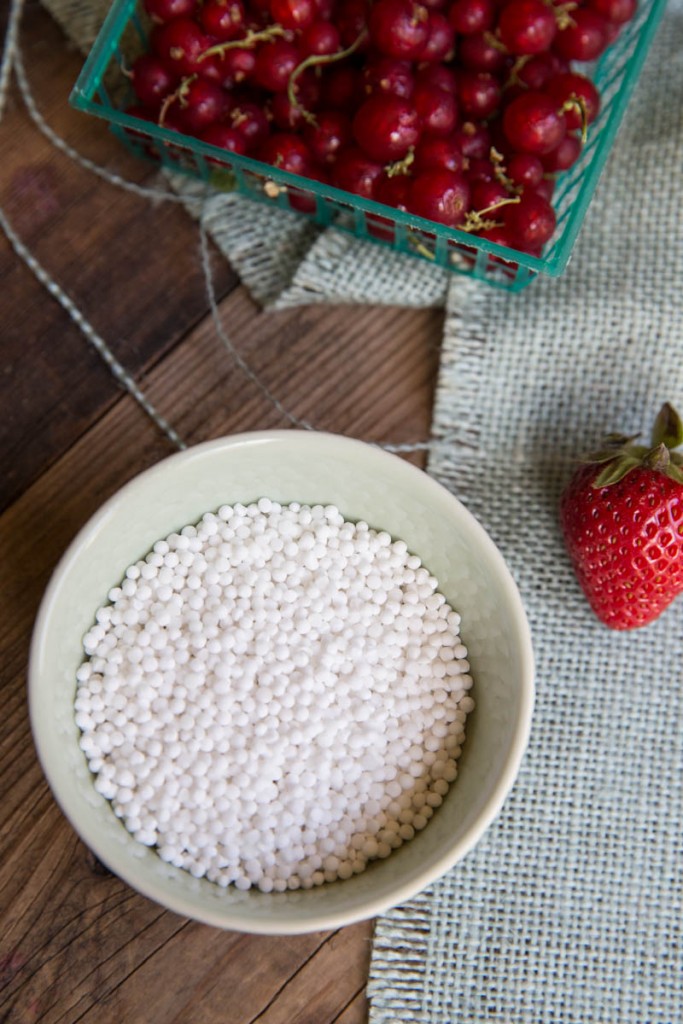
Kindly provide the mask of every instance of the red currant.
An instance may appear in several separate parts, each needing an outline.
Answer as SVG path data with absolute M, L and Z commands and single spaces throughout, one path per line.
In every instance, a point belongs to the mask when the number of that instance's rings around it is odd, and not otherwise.
M 369 96 L 380 93 L 389 93 L 407 99 L 412 96 L 415 86 L 415 80 L 413 74 L 413 66 L 411 62 L 381 55 L 377 55 L 367 60 L 362 73 L 365 90 Z
M 311 26 L 318 16 L 317 6 L 314 0 L 270 0 L 270 11 L 273 23 L 281 25 L 284 29 L 302 30 Z
M 495 244 L 510 248 L 515 248 L 515 242 L 509 229 L 503 225 L 485 229 L 476 233 L 478 237 Z M 497 263 L 507 263 L 507 261 L 491 256 L 490 258 Z M 518 264 L 508 264 L 512 267 L 516 267 Z
M 303 138 L 316 161 L 321 164 L 331 164 L 335 162 L 339 154 L 350 142 L 352 137 L 351 122 L 347 115 L 339 111 L 333 110 L 317 113 L 315 124 L 307 124 L 303 130 Z
M 154 28 L 150 35 L 150 42 L 153 51 L 177 77 L 192 75 L 201 68 L 200 58 L 209 46 L 209 39 L 194 21 L 183 17 L 168 22 Z
M 429 33 L 427 40 L 418 57 L 420 62 L 434 62 L 447 61 L 452 57 L 455 43 L 455 33 L 445 16 L 439 12 L 430 12 L 428 18 Z
M 506 226 L 510 231 L 517 244 L 525 249 L 543 246 L 551 237 L 556 227 L 556 215 L 550 203 L 536 192 L 526 192 L 522 194 L 519 204 L 511 204 L 503 208 L 503 219 Z
M 582 143 L 579 136 L 572 133 L 568 133 L 556 148 L 542 157 L 542 161 L 545 172 L 550 173 L 560 172 L 569 169 L 577 161 L 582 149 Z
M 490 39 L 488 33 L 477 33 L 461 37 L 458 45 L 459 62 L 461 66 L 469 70 L 487 72 L 497 74 L 503 72 L 508 65 L 509 59 L 505 52 Z
M 377 202 L 405 211 L 408 209 L 408 202 L 411 180 L 407 175 L 398 174 L 391 177 L 384 175 L 376 183 L 373 195 Z
M 495 180 L 486 181 L 482 180 L 475 180 L 471 185 L 471 208 L 476 211 L 489 211 L 491 207 L 496 207 L 510 198 L 510 194 L 503 184 Z
M 585 119 L 588 124 L 592 123 L 597 116 L 600 108 L 600 97 L 597 89 L 592 81 L 583 75 L 573 72 L 568 72 L 554 76 L 546 85 L 546 92 L 556 103 L 560 108 L 566 105 L 565 114 L 568 129 L 578 129 L 583 127 L 583 119 L 582 108 L 585 113 Z M 578 101 L 574 107 L 570 106 L 573 101 Z
M 144 0 L 144 7 L 147 13 L 154 22 L 166 22 L 179 17 L 191 17 L 195 12 L 197 4 L 196 0 Z
M 455 98 L 453 94 L 442 89 L 422 84 L 417 84 L 412 99 L 412 103 L 420 119 L 423 131 L 428 134 L 443 136 L 447 136 L 451 134 L 456 126 L 458 119 L 458 110 Z
M 335 13 L 336 0 L 316 0 L 316 5 L 318 18 L 323 21 L 330 21 Z
M 277 39 L 271 42 L 264 43 L 257 49 L 253 76 L 254 82 L 261 87 L 274 93 L 284 91 L 288 88 L 289 80 L 294 70 L 301 62 L 301 55 L 296 45 L 284 39 Z
M 545 198 L 549 203 L 555 190 L 555 182 L 553 178 L 544 176 L 542 180 L 534 189 L 535 194 Z
M 336 187 L 359 195 L 365 198 L 372 198 L 375 186 L 384 173 L 382 164 L 372 160 L 361 150 L 353 145 L 345 149 L 340 153 L 332 171 L 332 182 Z
M 534 188 L 539 185 L 543 177 L 544 169 L 541 160 L 537 157 L 530 154 L 516 153 L 509 158 L 506 165 L 506 174 L 510 181 L 517 186 Z
M 184 127 L 190 134 L 198 134 L 210 125 L 226 116 L 231 105 L 231 101 L 227 93 L 217 85 L 200 78 L 196 78 L 188 84 L 180 100 L 181 112 L 181 120 Z
M 243 155 L 247 153 L 247 145 L 245 137 L 238 131 L 226 124 L 220 124 L 216 123 L 209 126 L 199 135 L 200 140 L 209 144 Z
M 407 59 L 418 59 L 429 38 L 429 15 L 426 8 L 414 0 L 380 0 L 372 6 L 369 23 L 370 37 L 372 44 L 383 53 L 389 56 Z
M 565 135 L 567 126 L 564 114 L 558 110 L 555 100 L 538 91 L 529 91 L 513 100 L 505 110 L 503 117 L 503 130 L 511 146 L 518 151 L 540 155 L 548 153 L 559 145 Z
M 466 158 L 483 159 L 488 157 L 491 146 L 491 133 L 485 124 L 476 124 L 471 121 L 466 121 L 454 132 L 454 139 Z
M 468 35 L 485 32 L 493 27 L 495 19 L 495 8 L 493 0 L 455 0 L 450 7 L 448 15 L 450 23 L 456 32 L 462 35 Z
M 260 147 L 256 155 L 261 160 L 289 173 L 300 175 L 306 175 L 311 171 L 312 157 L 310 151 L 300 136 L 296 134 L 282 132 L 271 135 Z
M 557 32 L 557 23 L 554 10 L 541 0 L 510 0 L 499 14 L 498 31 L 501 42 L 514 55 L 531 55 L 543 52 L 549 49 Z
M 231 126 L 241 134 L 245 139 L 248 149 L 251 150 L 262 143 L 268 136 L 270 132 L 270 127 L 268 119 L 261 105 L 249 100 L 240 98 L 230 110 L 228 117 Z
M 523 64 L 515 73 L 517 80 L 530 89 L 543 90 L 551 77 L 569 70 L 569 64 L 550 50 L 536 55 L 527 60 Z
M 286 131 L 302 129 L 306 122 L 308 113 L 314 111 L 319 107 L 320 95 L 320 84 L 315 75 L 305 72 L 297 78 L 293 88 L 293 100 L 286 91 L 273 94 L 270 105 L 273 120 L 279 129 Z
M 463 221 L 470 204 L 470 189 L 466 178 L 463 174 L 438 169 L 425 171 L 415 176 L 411 182 L 408 198 L 408 207 L 411 212 L 419 216 L 454 228 Z
M 495 181 L 495 168 L 490 158 L 485 158 L 477 157 L 475 158 L 468 158 L 466 168 L 467 177 L 471 184 L 479 181 L 490 182 Z
M 288 184 L 287 192 L 287 196 L 290 207 L 296 211 L 308 214 L 316 213 L 317 203 L 315 195 L 306 189 L 299 189 Z
M 455 72 L 451 67 L 438 63 L 428 63 L 418 68 L 415 78 L 416 83 L 427 85 L 445 90 L 454 94 L 457 92 L 457 80 Z
M 618 37 L 623 26 L 615 22 L 605 21 L 605 29 L 606 47 L 611 45 Z
M 369 15 L 369 3 L 365 0 L 344 0 L 342 6 L 335 13 L 335 23 L 340 35 L 343 47 L 347 48 L 357 43 L 363 36 L 367 28 Z M 364 49 L 365 44 L 359 48 Z
M 202 26 L 207 33 L 220 42 L 229 41 L 237 38 L 243 34 L 245 26 L 245 14 L 242 0 L 207 0 L 200 9 L 199 18 Z
M 227 79 L 231 79 L 234 85 L 250 81 L 253 76 L 256 63 L 256 52 L 252 49 L 237 47 L 226 52 L 220 59 L 219 65 Z M 203 67 L 207 61 L 203 61 L 199 67 Z
M 137 97 L 144 106 L 157 110 L 166 96 L 173 92 L 178 79 L 159 58 L 149 54 L 144 54 L 136 59 L 131 68 L 132 84 Z
M 458 76 L 458 98 L 460 109 L 467 120 L 487 120 L 498 110 L 501 100 L 501 89 L 498 81 L 493 75 L 483 72 L 462 71 Z
M 300 47 L 303 55 L 307 56 L 314 55 L 318 56 L 336 54 L 341 48 L 341 36 L 336 26 L 327 21 L 316 21 L 301 33 L 300 42 Z
M 465 159 L 461 150 L 455 139 L 452 135 L 446 138 L 430 135 L 423 136 L 415 149 L 413 167 L 416 173 L 427 170 L 444 169 L 453 172 L 461 172 L 464 166 Z
M 415 109 L 409 102 L 391 94 L 379 94 L 369 98 L 357 111 L 353 120 L 353 131 L 356 142 L 373 160 L 384 163 L 398 160 L 406 156 L 410 148 L 416 146 L 420 133 L 419 117 Z
M 590 8 L 599 14 L 609 22 L 620 25 L 630 21 L 633 17 L 637 9 L 637 0 L 587 0 L 586 6 Z
M 607 20 L 595 11 L 586 7 L 572 11 L 571 18 L 571 24 L 559 31 L 554 42 L 554 47 L 557 53 L 568 60 L 574 60 L 582 62 L 592 61 L 602 53 L 607 44 Z
M 356 67 L 348 64 L 335 64 L 330 67 L 322 77 L 321 82 L 321 97 L 323 106 L 340 109 L 347 111 L 354 110 L 362 100 L 364 96 L 361 73 Z

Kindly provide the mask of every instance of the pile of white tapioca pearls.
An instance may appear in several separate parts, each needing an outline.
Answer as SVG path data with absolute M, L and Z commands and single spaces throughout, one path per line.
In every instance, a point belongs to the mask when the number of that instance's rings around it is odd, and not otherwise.
M 455 779 L 467 715 L 473 707 L 467 652 L 459 637 L 460 617 L 437 590 L 437 581 L 402 542 L 361 522 L 347 522 L 336 507 L 294 503 L 284 506 L 264 498 L 253 504 L 226 506 L 158 542 L 146 558 L 129 567 L 83 640 L 87 657 L 77 672 L 76 720 L 95 785 L 138 842 L 156 848 L 161 859 L 220 885 L 267 892 L 310 887 L 359 874 L 372 859 L 384 858 L 426 826 Z

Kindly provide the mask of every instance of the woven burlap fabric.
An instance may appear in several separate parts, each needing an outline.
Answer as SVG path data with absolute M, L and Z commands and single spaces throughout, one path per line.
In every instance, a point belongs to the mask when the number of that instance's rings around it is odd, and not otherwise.
M 203 216 L 204 223 L 217 246 L 226 256 L 255 300 L 266 309 L 272 310 L 317 303 L 342 304 L 377 304 L 410 307 L 442 307 L 445 303 L 450 275 L 429 264 L 361 240 L 337 230 L 322 230 L 308 219 L 296 214 L 251 202 L 236 194 L 212 192 L 202 183 L 174 173 L 167 176 L 173 188 L 187 200 L 187 209 L 195 217 Z
M 665 17 L 568 272 L 558 281 L 539 280 L 517 297 L 454 281 L 450 293 L 433 429 L 437 435 L 456 432 L 459 443 L 435 447 L 428 470 L 465 502 L 500 546 L 518 582 L 531 624 L 537 661 L 537 701 L 530 744 L 517 782 L 499 818 L 469 856 L 427 892 L 378 921 L 369 984 L 371 1024 L 678 1024 L 683 1018 L 683 670 L 683 604 L 674 605 L 653 626 L 626 634 L 611 632 L 596 621 L 579 590 L 564 552 L 557 519 L 558 499 L 576 456 L 611 429 L 639 432 L 667 398 L 683 409 L 683 4 L 677 2 Z

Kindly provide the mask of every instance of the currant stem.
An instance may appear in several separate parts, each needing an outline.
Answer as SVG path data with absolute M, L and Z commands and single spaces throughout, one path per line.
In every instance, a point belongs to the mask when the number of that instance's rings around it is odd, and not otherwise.
M 531 55 L 527 54 L 518 57 L 510 69 L 509 75 L 503 86 L 503 89 L 507 89 L 515 85 L 525 87 L 525 83 L 519 78 L 519 73 L 531 58 Z
M 435 260 L 435 254 L 426 247 L 412 232 L 408 231 L 407 236 L 413 247 L 420 255 L 430 260 Z
M 554 9 L 557 25 L 559 30 L 563 30 L 570 27 L 575 27 L 576 23 L 571 16 L 571 12 L 577 9 L 579 4 L 570 0 L 555 7 L 551 0 L 544 0 L 550 7 Z
M 414 161 L 414 147 L 410 147 L 409 151 L 406 157 L 387 166 L 385 170 L 387 177 L 391 178 L 400 175 L 407 175 L 411 166 Z
M 268 42 L 278 37 L 283 37 L 286 33 L 281 25 L 273 25 L 258 31 L 248 30 L 245 37 L 214 45 L 205 50 L 197 59 L 198 63 L 212 56 L 222 56 L 231 49 L 250 49 L 260 42 Z
M 486 30 L 483 35 L 486 42 L 493 48 L 504 54 L 508 54 L 507 48 L 497 36 L 493 32 Z
M 568 98 L 562 105 L 560 109 L 560 113 L 564 113 L 578 110 L 581 118 L 581 140 L 584 145 L 587 139 L 588 123 L 588 110 L 585 98 L 572 92 Z
M 463 223 L 459 229 L 466 232 L 471 232 L 485 230 L 495 227 L 502 226 L 502 223 L 494 220 L 485 220 L 484 215 L 494 212 L 504 206 L 512 204 L 517 204 L 521 201 L 519 196 L 515 196 L 506 199 L 502 199 L 489 206 L 477 211 L 471 211 L 467 214 Z
M 177 89 L 171 94 L 165 98 L 160 109 L 158 122 L 159 126 L 163 127 L 165 118 L 169 108 L 174 102 L 179 101 L 181 106 L 185 106 L 184 100 L 190 85 L 197 79 L 198 75 L 194 74 L 182 79 Z
M 512 180 L 508 177 L 504 163 L 504 156 L 494 147 L 490 148 L 489 157 L 494 169 L 494 178 L 510 192 L 518 196 L 521 189 L 515 186 Z
M 292 71 L 288 82 L 287 95 L 291 106 L 300 113 L 307 122 L 315 126 L 317 123 L 314 115 L 300 104 L 296 96 L 295 89 L 296 81 L 304 71 L 311 67 L 317 67 L 336 62 L 351 56 L 360 47 L 367 37 L 369 31 L 364 27 L 354 42 L 347 49 L 331 54 L 313 54 L 306 58 Z

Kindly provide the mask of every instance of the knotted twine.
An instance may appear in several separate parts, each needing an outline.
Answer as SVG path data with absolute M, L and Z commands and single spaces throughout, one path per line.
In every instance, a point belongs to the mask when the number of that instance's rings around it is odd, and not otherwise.
M 559 281 L 541 279 L 517 296 L 416 265 L 433 282 L 428 305 L 446 297 L 447 314 L 433 427 L 436 440 L 454 439 L 433 449 L 428 470 L 467 504 L 496 540 L 518 581 L 531 623 L 538 667 L 537 704 L 531 741 L 520 775 L 503 811 L 475 851 L 428 891 L 377 920 L 368 991 L 372 1024 L 675 1024 L 683 1015 L 681 924 L 683 917 L 681 626 L 683 608 L 675 605 L 653 626 L 629 634 L 612 633 L 595 621 L 578 589 L 563 550 L 556 517 L 557 501 L 577 452 L 593 445 L 607 429 L 638 433 L 666 399 L 683 402 L 683 186 L 683 1 L 671 1 L 567 272 Z M 213 209 L 212 235 L 230 221 L 221 243 L 266 306 L 347 296 L 334 241 L 304 224 L 285 270 L 269 268 L 264 240 L 243 235 L 235 196 Z M 47 0 L 53 12 L 64 0 Z M 272 237 L 286 233 L 274 223 Z

